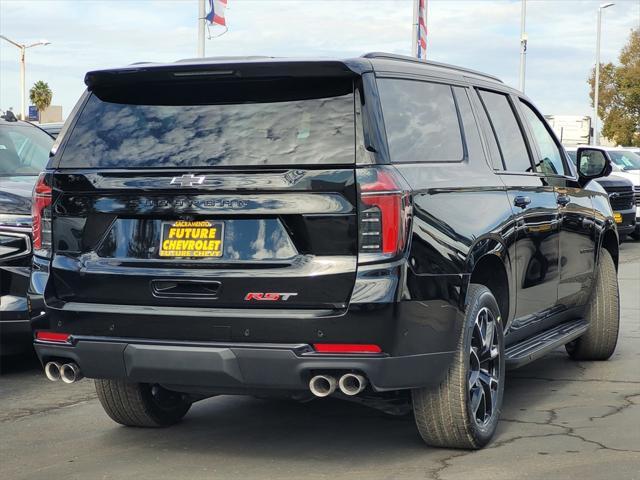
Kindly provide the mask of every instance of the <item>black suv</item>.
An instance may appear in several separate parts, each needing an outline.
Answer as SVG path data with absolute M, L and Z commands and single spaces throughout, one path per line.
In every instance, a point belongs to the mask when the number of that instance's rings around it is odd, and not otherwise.
M 611 172 L 605 156 L 579 149 L 579 173 L 531 101 L 493 77 L 457 67 L 375 52 L 356 59 L 312 61 L 253 57 L 144 64 L 86 74 L 87 91 L 74 110 L 34 191 L 34 258 L 30 289 L 33 310 L 34 345 L 49 378 L 72 382 L 83 376 L 94 378 L 101 405 L 116 422 L 134 426 L 165 426 L 181 420 L 195 400 L 219 394 L 288 395 L 298 398 L 337 396 L 393 406 L 403 401 L 412 406 L 420 434 L 429 445 L 477 449 L 491 441 L 501 409 L 506 368 L 523 365 L 564 344 L 571 358 L 599 360 L 610 358 L 616 346 L 619 318 L 617 285 L 618 237 L 607 195 L 589 180 Z

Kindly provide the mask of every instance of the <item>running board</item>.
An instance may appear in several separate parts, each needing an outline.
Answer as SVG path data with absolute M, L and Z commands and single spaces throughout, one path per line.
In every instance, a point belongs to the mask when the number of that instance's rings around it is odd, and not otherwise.
M 532 337 L 510 346 L 505 349 L 505 363 L 508 368 L 516 368 L 522 366 L 543 356 L 552 350 L 573 340 L 585 333 L 588 328 L 588 322 L 583 319 L 578 319 L 563 323 L 552 328 L 539 333 Z

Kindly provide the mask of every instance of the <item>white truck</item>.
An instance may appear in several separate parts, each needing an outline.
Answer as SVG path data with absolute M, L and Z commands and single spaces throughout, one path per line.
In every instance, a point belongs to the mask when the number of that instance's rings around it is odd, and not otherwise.
M 567 146 L 582 145 L 587 145 L 591 143 L 592 134 L 591 117 L 587 116 L 571 115 L 545 115 L 545 117 L 563 145 Z

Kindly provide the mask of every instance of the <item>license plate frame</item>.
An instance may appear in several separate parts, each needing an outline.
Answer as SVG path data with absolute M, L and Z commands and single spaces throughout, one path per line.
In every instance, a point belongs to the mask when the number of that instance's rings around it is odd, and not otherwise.
M 161 235 L 158 253 L 161 258 L 219 258 L 223 257 L 224 237 L 224 222 L 207 220 L 190 221 L 182 220 L 174 220 L 172 221 L 163 221 L 161 225 Z

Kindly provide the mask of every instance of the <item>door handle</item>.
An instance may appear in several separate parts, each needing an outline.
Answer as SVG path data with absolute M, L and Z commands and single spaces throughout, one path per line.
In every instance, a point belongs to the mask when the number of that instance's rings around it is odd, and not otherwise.
M 571 200 L 569 196 L 567 195 L 562 194 L 557 197 L 557 204 L 563 207 L 569 204 Z
M 531 201 L 530 197 L 526 196 L 516 196 L 514 200 L 514 205 L 523 209 L 527 207 L 531 202 Z

